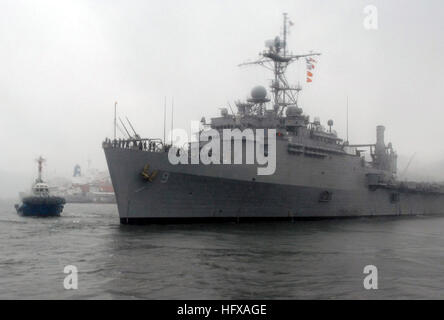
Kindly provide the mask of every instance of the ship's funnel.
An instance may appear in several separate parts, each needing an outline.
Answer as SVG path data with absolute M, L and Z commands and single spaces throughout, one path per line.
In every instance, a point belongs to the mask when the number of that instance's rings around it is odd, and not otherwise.
M 381 125 L 378 125 L 376 129 L 376 136 L 377 134 L 376 141 L 376 146 L 375 150 L 377 154 L 384 154 L 385 152 L 385 146 L 384 137 L 385 127 Z
M 380 125 L 376 127 L 377 137 L 377 144 L 379 144 L 385 146 L 384 139 L 385 126 Z

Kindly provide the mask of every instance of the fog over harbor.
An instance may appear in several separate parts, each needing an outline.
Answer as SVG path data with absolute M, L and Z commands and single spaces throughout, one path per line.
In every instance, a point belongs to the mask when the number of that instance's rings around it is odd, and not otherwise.
M 399 155 L 398 168 L 402 178 L 444 181 L 444 149 L 442 145 L 444 113 L 442 85 L 444 81 L 444 39 L 440 33 L 444 28 L 444 3 L 440 1 L 360 1 L 350 0 L 320 1 L 161 1 L 32 1 L 4 0 L 0 2 L 0 143 L 4 149 L 0 161 L 0 198 L 16 197 L 19 191 L 30 186 L 36 175 L 35 158 L 42 154 L 48 161 L 45 168 L 47 176 L 70 176 L 75 163 L 87 167 L 89 159 L 94 167 L 105 170 L 106 165 L 101 145 L 102 140 L 113 135 L 113 103 L 118 100 L 118 114 L 129 118 L 141 136 L 163 137 L 163 100 L 167 95 L 168 113 L 174 96 L 174 126 L 189 129 L 190 121 L 217 116 L 221 107 L 247 97 L 252 87 L 259 85 L 268 86 L 272 75 L 267 70 L 255 67 L 238 67 L 239 63 L 256 59 L 264 47 L 264 41 L 273 38 L 279 31 L 283 12 L 287 12 L 293 23 L 288 41 L 289 49 L 295 53 L 304 53 L 310 50 L 322 52 L 314 72 L 313 84 L 305 84 L 303 64 L 289 69 L 289 80 L 305 85 L 300 98 L 302 110 L 311 117 L 319 116 L 323 125 L 331 118 L 340 137 L 346 138 L 346 102 L 349 98 L 349 134 L 351 143 L 374 143 L 376 125 L 386 125 L 386 141 L 391 142 Z M 378 8 L 379 30 L 367 30 L 363 27 L 364 7 L 371 4 Z

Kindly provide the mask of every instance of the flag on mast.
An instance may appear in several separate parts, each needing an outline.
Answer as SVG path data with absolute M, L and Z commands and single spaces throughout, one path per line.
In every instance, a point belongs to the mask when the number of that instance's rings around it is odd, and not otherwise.
M 312 70 L 315 68 L 315 65 L 314 65 L 316 62 L 313 58 L 310 57 L 306 58 L 306 66 L 307 72 L 306 70 L 307 78 L 306 82 L 308 83 L 312 82 L 313 74 Z

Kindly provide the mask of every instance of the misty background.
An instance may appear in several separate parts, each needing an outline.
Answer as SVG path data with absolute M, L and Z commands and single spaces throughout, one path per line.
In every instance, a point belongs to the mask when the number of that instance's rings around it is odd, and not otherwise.
M 140 135 L 161 138 L 163 134 L 163 103 L 167 96 L 169 126 L 171 101 L 174 96 L 174 127 L 189 129 L 190 121 L 219 115 L 219 109 L 236 100 L 247 98 L 252 87 L 259 85 L 268 86 L 273 74 L 259 67 L 238 67 L 239 63 L 256 59 L 264 47 L 264 41 L 273 38 L 282 31 L 282 13 L 287 12 L 294 25 L 289 32 L 288 47 L 293 53 L 322 52 L 314 71 L 313 84 L 305 84 L 305 65 L 291 66 L 288 71 L 289 80 L 305 85 L 300 101 L 305 114 L 320 117 L 323 125 L 331 118 L 340 137 L 346 138 L 346 102 L 349 97 L 349 129 L 350 143 L 375 143 L 375 125 L 386 125 L 386 142 L 391 141 L 399 155 L 398 167 L 401 174 L 411 158 L 411 164 L 404 178 L 438 181 L 444 181 L 444 112 L 443 108 L 444 52 L 444 2 L 437 0 L 420 1 L 402 0 L 378 1 L 335 0 L 271 1 L 245 0 L 130 1 L 0 0 L 0 146 L 0 198 L 15 197 L 19 191 L 29 188 L 37 173 L 35 160 L 40 154 L 47 159 L 45 170 L 47 177 L 70 177 L 75 164 L 106 170 L 106 164 L 101 146 L 102 139 L 113 136 L 114 101 L 118 101 L 118 115 L 129 118 Z M 379 30 L 367 30 L 363 27 L 364 9 L 369 4 L 378 8 Z

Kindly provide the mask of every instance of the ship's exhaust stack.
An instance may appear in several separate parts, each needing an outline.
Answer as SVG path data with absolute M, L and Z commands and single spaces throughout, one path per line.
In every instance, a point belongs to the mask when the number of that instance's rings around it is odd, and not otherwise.
M 378 127 L 377 125 L 376 132 L 377 137 L 376 140 L 376 145 L 375 150 L 377 155 L 381 155 L 385 154 L 385 148 L 386 150 L 384 139 L 385 126 L 380 125 Z
M 396 174 L 397 170 L 397 155 L 394 151 L 390 142 L 386 147 L 384 139 L 385 127 L 379 124 L 376 129 L 376 133 L 375 158 L 375 164 L 377 168 L 388 171 L 392 174 Z

